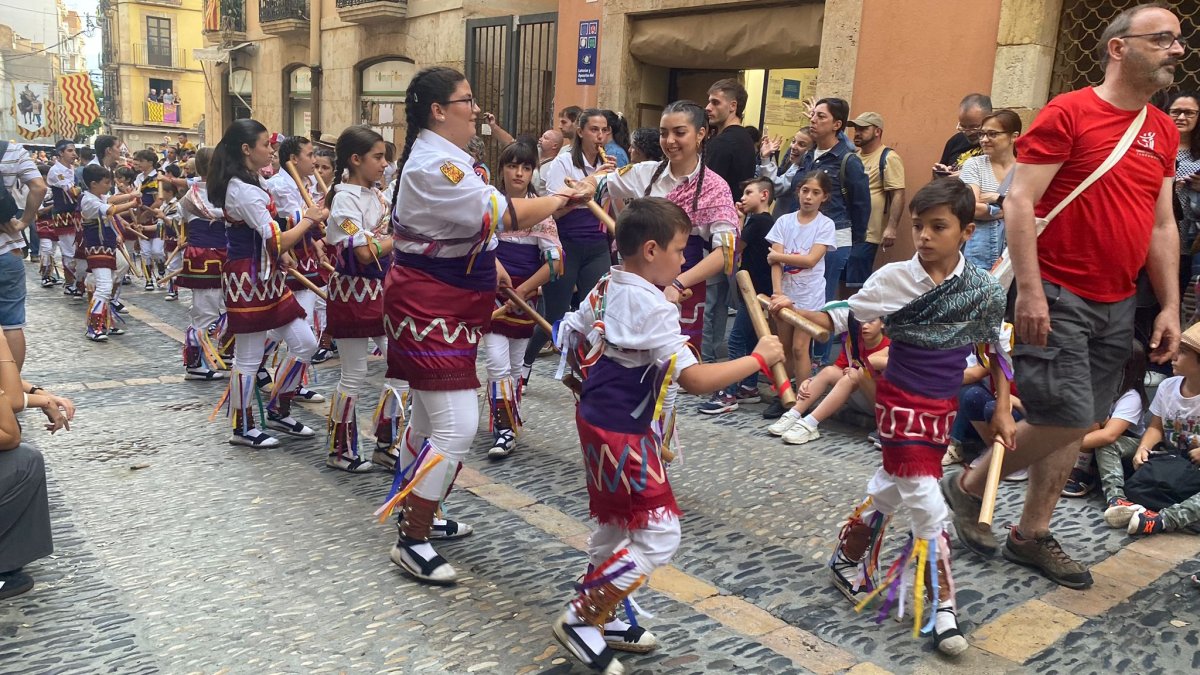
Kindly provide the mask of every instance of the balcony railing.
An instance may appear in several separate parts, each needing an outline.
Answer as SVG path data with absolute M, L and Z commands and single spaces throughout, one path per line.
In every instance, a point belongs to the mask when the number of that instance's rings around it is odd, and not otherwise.
M 307 22 L 309 18 L 309 0 L 259 0 L 260 4 L 259 17 L 261 23 L 291 20 L 298 20 Z
M 204 0 L 204 33 L 229 31 L 235 33 L 242 33 L 246 32 L 245 0 Z
M 134 65 L 145 67 L 155 67 L 173 69 L 184 69 L 188 67 L 188 61 L 185 50 L 177 48 L 164 48 L 149 45 L 145 43 L 135 43 L 131 45 Z
M 144 119 L 146 124 L 182 125 L 182 108 L 181 104 L 167 104 L 160 102 L 144 101 Z
M 355 23 L 367 23 L 381 20 L 398 19 L 406 16 L 408 0 L 336 0 L 337 11 L 342 20 Z

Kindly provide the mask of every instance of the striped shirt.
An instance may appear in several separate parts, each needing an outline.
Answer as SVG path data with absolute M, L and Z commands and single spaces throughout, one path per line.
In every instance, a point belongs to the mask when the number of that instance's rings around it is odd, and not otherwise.
M 13 190 L 18 181 L 24 186 L 36 179 L 41 179 L 41 175 L 37 167 L 24 147 L 19 144 L 10 142 L 3 156 L 0 160 L 0 173 L 3 177 L 3 187 L 16 197 L 17 193 Z M 25 248 L 25 242 L 19 233 L 15 235 L 0 233 L 0 254 L 6 254 L 13 250 Z M 17 204 L 20 209 L 24 206 L 23 199 L 18 199 Z

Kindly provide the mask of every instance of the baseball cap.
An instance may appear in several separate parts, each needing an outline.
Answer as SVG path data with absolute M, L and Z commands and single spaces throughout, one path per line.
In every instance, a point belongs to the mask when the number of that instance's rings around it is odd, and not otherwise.
M 848 126 L 860 127 L 873 126 L 883 130 L 883 119 L 880 114 L 873 112 L 866 112 L 859 115 L 854 119 L 848 122 Z

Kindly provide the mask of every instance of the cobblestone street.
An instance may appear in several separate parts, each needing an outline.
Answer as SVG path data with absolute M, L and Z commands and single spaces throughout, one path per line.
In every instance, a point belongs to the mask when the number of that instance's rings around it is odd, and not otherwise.
M 420 673 L 584 673 L 551 636 L 550 622 L 561 610 L 586 562 L 587 505 L 569 393 L 551 378 L 554 362 L 540 360 L 526 398 L 526 428 L 513 455 L 500 463 L 487 460 L 484 433 L 447 504 L 447 512 L 475 527 L 474 536 L 437 546 L 459 572 L 459 584 L 445 588 L 418 585 L 387 560 L 396 529 L 371 517 L 391 484 L 389 474 L 350 475 L 325 467 L 322 444 L 326 404 L 305 404 L 299 416 L 320 438 L 257 451 L 228 445 L 225 419 L 208 420 L 225 384 L 183 381 L 180 352 L 189 293 L 168 304 L 161 294 L 126 285 L 127 334 L 100 345 L 83 340 L 84 304 L 64 298 L 60 287 L 43 290 L 29 274 L 26 379 L 74 399 L 79 411 L 71 431 L 47 437 L 31 414 L 22 418 L 28 439 L 46 455 L 56 552 L 26 568 L 38 581 L 33 591 L 0 604 L 0 673 Z M 939 656 L 928 641 L 911 639 L 911 621 L 875 623 L 869 613 L 858 615 L 832 587 L 824 565 L 840 527 L 880 460 L 862 429 L 829 422 L 817 442 L 790 447 L 767 435 L 759 404 L 713 419 L 695 413 L 699 398 L 683 396 L 680 429 L 685 454 L 670 470 L 683 515 L 683 543 L 672 565 L 658 572 L 637 600 L 654 617 L 641 620 L 664 644 L 656 653 L 621 657 L 634 672 L 661 673 L 1105 672 L 1176 673 L 1200 670 L 1200 594 L 1186 583 L 1200 548 L 1199 537 L 1172 533 L 1135 540 L 1103 524 L 1100 497 L 1061 501 L 1055 531 L 1068 551 L 1092 566 L 1096 586 L 1084 592 L 1062 589 L 1029 569 L 959 550 L 955 565 L 961 622 L 973 648 L 956 663 Z M 1003 485 L 996 529 L 1017 517 L 1025 485 Z M 337 359 L 318 366 L 314 389 L 329 397 L 339 376 Z M 908 522 L 900 513 L 882 559 L 891 560 Z M 386 363 L 373 358 L 370 378 L 376 391 Z M 360 403 L 360 421 L 375 405 L 373 393 Z

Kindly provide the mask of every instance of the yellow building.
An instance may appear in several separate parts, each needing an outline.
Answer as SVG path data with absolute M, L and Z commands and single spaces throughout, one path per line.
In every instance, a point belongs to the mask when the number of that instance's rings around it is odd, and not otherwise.
M 121 138 L 131 151 L 161 143 L 165 134 L 174 137 L 180 131 L 194 132 L 204 116 L 204 79 L 199 62 L 195 60 L 193 50 L 204 46 L 202 31 L 202 0 L 101 0 L 99 7 L 102 34 L 103 114 L 107 131 Z

